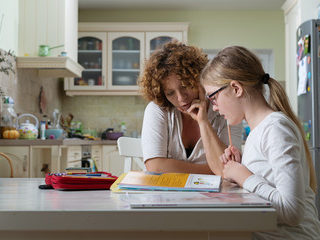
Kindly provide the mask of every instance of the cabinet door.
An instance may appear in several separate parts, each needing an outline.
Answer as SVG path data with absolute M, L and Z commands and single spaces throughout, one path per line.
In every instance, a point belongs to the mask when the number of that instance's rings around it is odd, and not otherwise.
M 146 58 L 148 59 L 153 52 L 158 49 L 161 48 L 164 44 L 173 40 L 184 41 L 182 32 L 147 32 L 146 35 Z
M 101 158 L 102 150 L 101 145 L 92 145 L 91 148 L 91 158 L 94 160 L 98 171 L 101 171 L 102 170 L 102 166 L 101 162 L 102 162 Z
M 116 145 L 104 145 L 102 148 L 103 163 L 102 165 L 103 171 L 106 171 L 111 173 L 116 176 L 120 176 L 123 173 L 124 169 L 124 158 L 119 155 L 118 149 Z
M 75 90 L 106 90 L 106 83 L 105 79 L 106 73 L 106 39 L 107 33 L 83 32 L 79 32 L 78 45 L 78 63 L 82 65 L 86 70 L 83 70 L 81 78 L 74 78 L 70 80 L 70 89 Z
M 29 147 L 20 146 L 18 147 L 13 147 L 9 146 L 9 147 L 5 146 L 7 147 L 0 147 L 0 152 L 4 153 L 5 154 L 12 160 L 13 170 L 13 176 L 16 177 L 20 178 L 25 178 L 29 177 Z M 9 177 L 10 175 L 10 166 L 6 159 L 0 156 L 0 177 Z
M 142 64 L 144 60 L 144 32 L 124 32 L 120 33 L 116 32 L 112 32 L 108 34 L 108 89 L 113 90 L 138 90 L 137 81 L 139 74 L 142 69 Z

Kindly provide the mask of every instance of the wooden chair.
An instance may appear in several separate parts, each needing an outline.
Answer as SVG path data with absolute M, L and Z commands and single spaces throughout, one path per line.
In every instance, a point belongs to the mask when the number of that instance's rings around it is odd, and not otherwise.
M 1 156 L 7 160 L 9 164 L 10 168 L 10 178 L 13 178 L 13 169 L 12 160 L 5 154 L 1 152 L 0 151 L 0 156 Z
M 128 172 L 128 171 L 132 170 L 132 160 L 138 165 L 141 170 L 146 170 L 143 160 L 142 148 L 141 143 L 141 139 L 137 138 L 123 137 L 121 137 L 117 140 L 117 144 L 120 156 L 122 156 L 125 158 L 124 167 L 124 173 Z

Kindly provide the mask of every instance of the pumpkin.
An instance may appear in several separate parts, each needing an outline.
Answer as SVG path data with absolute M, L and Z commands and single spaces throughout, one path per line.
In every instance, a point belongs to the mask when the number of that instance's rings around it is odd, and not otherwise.
M 8 139 L 15 139 L 19 138 L 20 135 L 18 131 L 16 130 L 5 130 L 3 133 L 3 138 Z

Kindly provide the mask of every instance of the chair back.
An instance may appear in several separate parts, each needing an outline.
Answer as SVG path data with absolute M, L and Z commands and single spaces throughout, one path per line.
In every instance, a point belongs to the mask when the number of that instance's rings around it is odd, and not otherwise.
M 125 158 L 124 167 L 124 173 L 128 172 L 128 171 L 132 170 L 132 162 L 134 161 L 138 166 L 141 170 L 146 170 L 143 160 L 142 148 L 141 143 L 141 139 L 139 138 L 124 137 L 120 137 L 117 141 L 118 151 L 119 149 L 119 155 L 124 157 Z
M 13 166 L 11 158 L 5 154 L 1 152 L 0 151 L 0 156 L 6 159 L 10 167 L 10 178 L 11 178 L 15 177 L 13 175 Z

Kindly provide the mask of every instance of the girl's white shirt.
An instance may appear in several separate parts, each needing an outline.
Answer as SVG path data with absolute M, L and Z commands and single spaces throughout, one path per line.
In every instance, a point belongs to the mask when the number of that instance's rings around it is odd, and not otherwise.
M 159 157 L 166 158 L 170 158 L 187 161 L 193 163 L 202 164 L 206 163 L 206 158 L 203 145 L 201 138 L 198 141 L 189 157 L 188 158 L 181 138 L 182 128 L 183 127 L 182 122 L 181 112 L 175 108 L 168 111 L 160 107 L 153 102 L 150 102 L 145 109 L 142 130 L 142 141 L 143 157 L 144 161 L 153 158 Z M 221 141 L 227 145 L 228 145 L 228 133 L 226 121 L 222 116 L 212 110 L 212 106 L 210 104 L 208 111 L 208 119 Z M 240 149 L 241 149 L 241 125 L 231 127 L 232 139 L 233 145 Z
M 320 223 L 318 219 L 318 214 L 315 205 L 315 195 L 309 185 L 309 170 L 302 138 L 298 128 L 286 115 L 281 112 L 274 112 L 270 114 L 251 131 L 246 141 L 242 158 L 242 164 L 255 174 L 247 178 L 243 185 L 246 190 L 256 193 L 263 198 L 269 200 L 277 210 L 278 218 L 278 231 L 269 233 L 258 233 L 254 235 L 258 239 L 320 239 Z

